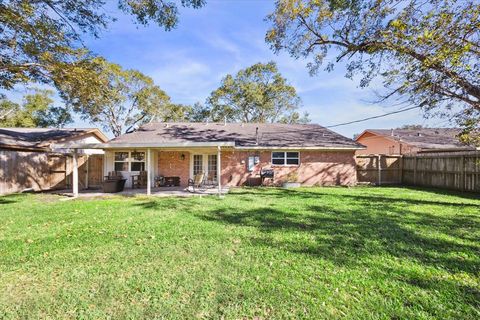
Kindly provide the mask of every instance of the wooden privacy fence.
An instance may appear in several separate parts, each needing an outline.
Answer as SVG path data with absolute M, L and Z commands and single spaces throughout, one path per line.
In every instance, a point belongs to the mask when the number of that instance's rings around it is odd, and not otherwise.
M 475 151 L 471 152 L 444 153 L 407 155 L 402 156 L 382 155 L 356 155 L 357 171 L 357 181 L 360 183 L 373 183 L 379 185 L 398 184 L 444 188 L 463 191 L 480 192 L 480 152 Z
M 63 154 L 47 152 L 5 150 L 0 150 L 0 194 L 5 194 L 24 191 L 22 190 L 31 189 L 36 191 L 47 190 L 59 190 L 71 187 L 72 175 L 72 161 L 70 156 Z M 81 188 L 99 187 L 103 178 L 103 155 L 92 155 L 88 157 L 85 155 L 79 157 L 79 183 Z
M 480 152 L 463 152 L 465 153 L 447 154 L 434 154 L 403 156 L 403 183 L 410 185 L 427 186 L 443 188 L 464 191 L 480 192 Z
M 378 185 L 393 184 L 400 184 L 402 181 L 402 156 L 382 155 L 356 155 L 357 175 L 357 181 L 360 183 L 373 183 Z

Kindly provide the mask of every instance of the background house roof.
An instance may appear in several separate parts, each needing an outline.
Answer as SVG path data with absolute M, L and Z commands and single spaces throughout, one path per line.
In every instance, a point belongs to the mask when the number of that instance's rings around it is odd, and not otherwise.
M 91 133 L 95 134 L 99 139 L 101 141 L 106 142 L 108 139 L 101 131 L 95 128 L 64 128 L 60 129 L 54 128 L 0 128 L 0 147 L 4 147 L 22 149 L 48 149 L 52 143 L 60 143 L 68 141 L 71 139 Z
M 391 138 L 422 149 L 433 149 L 462 148 L 469 147 L 460 142 L 458 136 L 461 130 L 457 128 L 423 128 L 419 129 L 367 129 L 363 132 L 370 132 L 379 135 Z M 357 136 L 357 140 L 363 135 Z
M 180 144 L 187 143 L 228 142 L 234 142 L 236 147 L 265 147 L 269 148 L 294 147 L 347 148 L 362 148 L 362 145 L 350 139 L 316 124 L 288 124 L 232 123 L 150 123 L 140 127 L 137 131 L 119 136 L 108 143 L 109 146 L 137 143 L 176 143 Z

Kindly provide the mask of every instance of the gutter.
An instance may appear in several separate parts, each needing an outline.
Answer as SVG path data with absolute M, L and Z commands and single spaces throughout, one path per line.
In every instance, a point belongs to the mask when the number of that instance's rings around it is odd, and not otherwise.
M 5 150 L 19 151 L 36 152 L 47 152 L 52 151 L 47 147 L 31 147 L 15 145 L 0 145 L 0 150 L 4 149 Z
M 111 143 L 89 144 L 72 144 L 68 146 L 68 148 L 79 149 L 114 149 L 137 148 L 167 148 L 190 147 L 234 147 L 236 143 L 232 142 L 200 142 L 202 143 L 194 142 L 184 142 L 182 143 Z
M 312 146 L 302 147 L 304 146 L 292 147 L 260 146 L 235 146 L 235 142 L 183 142 L 181 143 L 108 143 L 86 144 L 78 144 L 56 145 L 52 147 L 59 148 L 84 149 L 122 149 L 135 148 L 139 149 L 150 148 L 171 148 L 194 147 L 231 147 L 236 150 L 314 150 L 337 151 L 348 151 L 363 150 L 367 148 L 363 146 L 353 147 L 332 147 Z
M 301 146 L 297 147 L 291 147 L 259 146 L 255 146 L 251 147 L 245 146 L 238 146 L 233 149 L 242 150 L 314 150 L 339 151 L 343 151 L 362 150 L 367 148 L 365 147 L 323 147 L 319 146 L 305 147 Z

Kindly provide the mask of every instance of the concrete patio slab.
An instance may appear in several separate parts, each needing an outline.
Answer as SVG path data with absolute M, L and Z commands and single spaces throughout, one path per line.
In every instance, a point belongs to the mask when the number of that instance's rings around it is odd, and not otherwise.
M 152 188 L 151 192 L 151 196 L 156 197 L 183 197 L 206 196 L 218 195 L 218 188 L 203 188 L 197 189 L 193 192 L 189 191 L 185 188 L 181 187 L 162 187 L 160 188 Z M 100 189 L 94 189 L 92 190 L 83 190 L 79 191 L 78 198 L 96 198 L 100 197 L 123 196 L 127 197 L 138 196 L 147 196 L 147 192 L 146 189 L 125 189 L 124 191 L 116 193 L 105 193 Z M 56 190 L 47 192 L 49 193 L 71 197 L 73 198 L 73 194 L 72 190 Z M 229 192 L 229 188 L 222 188 L 220 195 L 224 195 Z

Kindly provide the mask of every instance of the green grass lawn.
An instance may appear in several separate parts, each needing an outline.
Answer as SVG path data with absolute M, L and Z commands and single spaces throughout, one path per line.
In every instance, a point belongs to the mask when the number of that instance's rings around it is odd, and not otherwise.
M 55 319 L 74 318 L 217 318 L 234 319 L 267 318 L 434 319 L 480 319 L 480 199 L 472 195 L 449 194 L 436 190 L 419 190 L 404 188 L 359 188 L 251 189 L 239 189 L 221 199 L 213 196 L 200 198 L 149 198 L 143 197 L 61 201 L 54 195 L 16 195 L 0 197 L 0 318 L 51 318 Z

